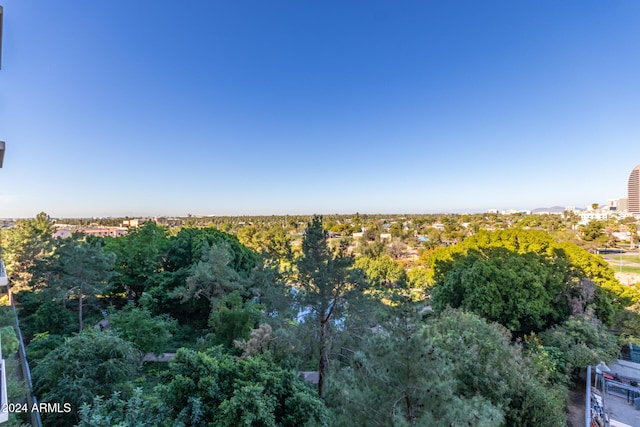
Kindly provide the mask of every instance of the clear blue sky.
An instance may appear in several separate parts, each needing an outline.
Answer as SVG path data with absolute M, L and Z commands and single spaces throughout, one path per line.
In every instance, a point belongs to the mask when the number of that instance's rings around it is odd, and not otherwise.
M 640 1 L 576 1 L 291 1 L 1 0 L 5 12 L 0 84 L 0 138 L 8 142 L 4 165 L 0 172 L 0 217 L 31 217 L 43 210 L 53 216 L 204 215 L 327 213 L 400 213 L 476 211 L 590 204 L 626 196 L 627 176 L 640 161 Z

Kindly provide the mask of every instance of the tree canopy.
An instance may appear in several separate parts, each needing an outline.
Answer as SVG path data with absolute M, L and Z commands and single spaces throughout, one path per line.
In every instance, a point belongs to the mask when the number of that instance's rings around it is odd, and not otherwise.
M 34 390 L 40 401 L 49 402 L 71 403 L 73 410 L 77 411 L 85 403 L 92 402 L 95 395 L 109 396 L 115 391 L 128 391 L 129 383 L 138 371 L 141 360 L 141 353 L 135 349 L 131 343 L 108 331 L 102 332 L 87 329 L 87 331 L 65 339 L 59 346 L 45 356 L 33 369 Z M 59 426 L 69 426 L 76 420 L 76 413 L 57 413 L 47 414 L 46 425 Z
M 559 426 L 567 425 L 561 389 L 555 388 L 536 377 L 518 347 L 510 345 L 510 333 L 497 324 L 490 324 L 475 315 L 457 310 L 448 310 L 423 322 L 405 307 L 405 313 L 399 313 L 370 335 L 350 358 L 346 368 L 336 369 L 332 374 L 333 382 L 327 397 L 336 417 L 337 425 L 398 425 Z
M 239 426 L 280 426 L 284 427 L 305 426 L 327 426 L 327 409 L 311 388 L 293 373 L 282 369 L 268 360 L 259 357 L 237 358 L 213 349 L 207 352 L 197 352 L 181 348 L 171 363 L 167 383 L 159 387 L 159 394 L 164 397 L 164 403 L 168 410 L 166 417 L 172 421 L 172 425 L 206 426 L 210 425 L 234 427 Z
M 640 300 L 640 292 L 634 288 L 622 286 L 615 278 L 614 273 L 605 261 L 572 243 L 564 242 L 556 243 L 551 236 L 541 231 L 517 229 L 510 229 L 492 232 L 480 231 L 457 245 L 437 249 L 429 254 L 426 261 L 434 270 L 434 283 L 436 287 L 442 284 L 447 272 L 453 269 L 457 260 L 469 263 L 478 257 L 489 259 L 492 252 L 497 248 L 507 249 L 512 265 L 519 256 L 526 256 L 534 260 L 537 256 L 541 263 L 559 267 L 558 273 L 565 276 L 568 293 L 566 297 L 571 297 L 580 292 L 576 279 L 588 279 L 596 284 L 595 295 L 584 305 L 590 305 L 601 320 L 611 322 L 617 308 Z M 498 256 L 497 260 L 480 262 L 478 266 L 490 264 L 493 271 L 500 264 L 507 268 L 505 274 L 515 274 L 514 270 Z M 471 252 L 478 254 L 469 259 L 465 256 Z M 458 306 L 460 302 L 452 300 L 449 305 Z M 499 282 L 482 280 L 482 284 Z M 503 278 L 495 276 L 496 280 L 504 282 Z M 520 278 L 514 276 L 513 280 L 523 282 Z M 524 267 L 531 273 L 532 266 Z M 467 285 L 472 284 L 466 275 Z M 458 274 L 457 276 L 461 281 L 464 277 Z M 474 270 L 474 274 L 480 274 L 479 270 Z M 434 289 L 435 295 L 440 292 Z M 454 279 L 449 276 L 449 282 Z M 547 261 L 541 261 L 542 257 Z
M 564 320 L 569 317 L 569 298 L 572 288 L 579 284 L 577 278 L 570 275 L 565 262 L 548 258 L 534 253 L 519 254 L 502 248 L 491 248 L 483 252 L 470 251 L 465 255 L 456 256 L 449 264 L 440 264 L 436 269 L 435 284 L 432 291 L 432 304 L 435 309 L 442 310 L 448 306 L 469 310 L 489 320 L 498 322 L 515 332 L 521 334 L 543 330 Z
M 299 291 L 299 296 L 302 306 L 311 310 L 316 322 L 319 332 L 319 358 L 318 367 L 319 375 L 318 390 L 322 397 L 325 378 L 328 368 L 331 339 L 332 322 L 341 316 L 343 311 L 347 306 L 348 297 L 358 283 L 356 274 L 351 268 L 354 259 L 346 253 L 346 248 L 342 246 L 333 254 L 327 243 L 326 233 L 322 225 L 322 218 L 316 215 L 308 225 L 302 244 L 302 256 L 297 260 Z
M 21 275 L 11 275 L 25 287 L 16 296 L 37 396 L 40 401 L 73 403 L 73 414 L 47 414 L 46 425 L 156 425 L 160 426 L 251 425 L 276 426 L 303 425 L 565 425 L 566 384 L 588 363 L 616 354 L 616 342 L 604 327 L 617 318 L 625 339 L 633 339 L 639 316 L 619 308 L 640 301 L 639 290 L 619 284 L 606 262 L 571 242 L 570 229 L 560 238 L 535 230 L 509 229 L 486 233 L 481 227 L 508 228 L 519 222 L 551 229 L 562 229 L 567 221 L 492 215 L 439 215 L 405 218 L 357 214 L 352 222 L 339 216 L 319 217 L 259 218 L 188 218 L 187 227 L 168 229 L 149 222 L 119 238 L 82 237 L 50 240 L 52 221 L 45 214 L 2 233 L 4 242 L 13 242 L 6 253 Z M 140 370 L 142 352 L 177 352 L 173 362 L 145 362 Z M 298 377 L 296 371 L 318 370 L 318 390 Z M 335 234 L 368 228 L 364 238 L 355 241 Z M 79 325 L 108 321 L 112 329 L 104 331 Z M 417 263 L 411 257 L 420 246 L 423 250 Z M 428 249 L 421 241 L 426 234 L 432 240 Z M 379 238 L 385 230 L 395 237 L 390 240 Z M 199 228 L 209 221 L 221 228 Z
M 144 353 L 151 353 L 160 354 L 164 352 L 171 334 L 175 333 L 177 326 L 175 321 L 167 316 L 153 316 L 150 311 L 145 308 L 136 307 L 130 302 L 124 309 L 109 316 L 109 321 L 114 332 L 124 339 L 132 343 L 139 350 Z
M 2 245 L 3 249 L 2 254 L 8 274 L 12 280 L 12 286 L 17 290 L 24 288 L 29 284 L 32 274 L 32 269 L 36 261 L 45 258 L 50 252 L 50 246 L 52 242 L 53 224 L 50 217 L 46 213 L 41 212 L 33 219 L 22 219 L 17 222 L 16 227 L 8 230 L 2 234 L 3 238 Z

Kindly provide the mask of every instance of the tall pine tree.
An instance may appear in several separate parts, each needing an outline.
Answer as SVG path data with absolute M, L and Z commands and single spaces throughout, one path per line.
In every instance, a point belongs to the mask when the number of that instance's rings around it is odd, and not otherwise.
M 308 225 L 302 244 L 303 255 L 297 260 L 298 278 L 300 289 L 299 295 L 302 306 L 311 310 L 316 320 L 320 339 L 320 346 L 318 368 L 319 374 L 318 391 L 321 398 L 324 393 L 326 375 L 328 370 L 329 352 L 331 345 L 332 323 L 340 319 L 347 305 L 349 295 L 357 283 L 356 272 L 351 269 L 354 259 L 347 253 L 346 247 L 340 246 L 333 254 L 328 244 L 326 233 L 322 226 L 322 217 L 316 215 Z

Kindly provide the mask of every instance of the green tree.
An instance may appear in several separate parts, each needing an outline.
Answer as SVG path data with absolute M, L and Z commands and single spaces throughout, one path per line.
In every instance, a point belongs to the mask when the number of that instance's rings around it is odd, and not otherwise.
M 555 242 L 552 236 L 546 233 L 534 230 L 509 229 L 492 232 L 481 231 L 456 245 L 444 248 L 439 248 L 429 253 L 422 253 L 421 260 L 428 266 L 433 268 L 438 264 L 441 270 L 446 263 L 453 265 L 452 260 L 473 251 L 484 252 L 493 248 L 504 248 L 519 254 L 524 254 L 531 252 L 541 256 L 549 257 L 553 262 L 566 262 L 571 273 L 581 279 L 581 283 L 592 281 L 597 285 L 594 297 L 584 302 L 584 309 L 593 308 L 598 318 L 608 324 L 612 321 L 616 311 L 635 302 L 640 300 L 640 292 L 631 287 L 623 286 L 615 279 L 614 272 L 602 258 L 589 253 L 584 249 L 575 244 L 567 242 Z M 576 291 L 581 293 L 580 289 L 571 289 L 572 299 Z
M 362 346 L 352 355 L 346 368 L 337 369 L 332 375 L 332 382 L 326 398 L 335 415 L 337 425 L 371 426 L 404 425 L 470 425 L 487 426 L 500 425 L 504 418 L 504 413 L 483 396 L 461 396 L 456 393 L 457 383 L 454 366 L 447 360 L 446 353 L 441 352 L 432 342 L 427 329 L 417 321 L 416 316 L 405 312 L 388 322 L 364 341 Z
M 168 230 L 164 227 L 160 227 L 151 221 L 147 221 L 140 227 L 119 238 L 110 239 L 106 240 L 106 249 L 116 254 L 115 270 L 118 274 L 113 278 L 114 293 L 121 293 L 126 292 L 127 296 L 137 301 L 145 290 L 152 284 L 155 276 L 163 270 L 163 264 L 169 243 L 168 238 Z
M 115 255 L 105 251 L 99 242 L 89 243 L 81 234 L 75 234 L 70 238 L 56 241 L 49 254 L 38 259 L 31 268 L 31 291 L 24 290 L 17 294 L 20 303 L 24 310 L 22 316 L 33 314 L 34 325 L 28 325 L 26 330 L 37 333 L 51 329 L 55 333 L 65 333 L 68 315 L 64 311 L 75 305 L 78 320 L 77 328 L 82 331 L 85 309 L 92 306 L 97 307 L 99 303 L 98 296 L 104 295 L 108 286 L 108 281 L 112 277 Z M 61 321 L 60 325 L 46 325 L 54 319 Z M 50 315 L 55 317 L 46 318 Z
M 584 225 L 581 228 L 582 236 L 584 240 L 589 242 L 593 241 L 600 242 L 605 237 L 604 233 L 605 225 L 603 221 L 593 220 Z
M 172 272 L 178 272 L 182 269 L 189 270 L 193 264 L 197 262 L 201 259 L 205 246 L 210 247 L 223 241 L 227 243 L 231 256 L 229 263 L 232 268 L 239 272 L 249 272 L 256 264 L 258 260 L 257 254 L 240 243 L 236 237 L 212 227 L 206 228 L 183 228 L 177 234 L 169 239 L 169 245 L 165 262 L 165 270 Z
M 144 308 L 137 308 L 130 302 L 123 310 L 115 313 L 110 316 L 109 320 L 114 332 L 126 340 L 134 344 L 135 347 L 144 353 L 150 353 L 160 354 L 164 352 L 172 333 L 175 332 L 177 326 L 176 321 L 167 316 L 153 316 L 150 311 Z
M 51 352 L 64 343 L 64 338 L 59 335 L 53 335 L 48 332 L 38 333 L 31 339 L 26 349 L 27 351 L 27 357 L 32 371 L 40 361 Z
M 429 239 L 421 245 L 426 249 L 434 249 L 443 245 L 443 240 L 441 231 L 435 228 L 430 227 L 424 229 L 423 234 Z
M 107 400 L 101 395 L 95 396 L 91 404 L 84 403 L 80 409 L 79 413 L 80 421 L 76 427 L 144 427 L 161 425 L 162 419 L 158 412 L 149 401 L 149 396 L 143 394 L 142 388 L 136 388 L 130 398 L 126 400 L 122 398 L 120 392 L 114 392 Z
M 402 264 L 394 260 L 389 255 L 381 255 L 376 258 L 371 258 L 364 256 L 356 257 L 354 267 L 363 270 L 370 284 L 376 287 L 383 287 L 404 286 L 407 281 L 407 275 Z
M 456 217 L 449 216 L 445 216 L 442 220 L 444 227 L 442 234 L 443 240 L 451 242 L 456 242 L 460 241 L 464 237 L 465 233 Z
M 540 337 L 544 346 L 557 349 L 559 353 L 560 362 L 560 369 L 567 375 L 571 375 L 575 380 L 581 370 L 585 369 L 588 365 L 595 365 L 602 361 L 609 362 L 618 357 L 619 351 L 615 336 L 609 332 L 594 319 L 584 316 L 576 316 L 566 320 L 563 324 L 555 326 L 541 333 Z
M 183 325 L 200 329 L 206 329 L 213 300 L 223 294 L 237 289 L 245 292 L 241 289 L 248 285 L 247 278 L 258 264 L 258 257 L 254 252 L 240 244 L 237 238 L 214 228 L 183 228 L 174 236 L 170 237 L 163 264 L 162 270 L 150 278 L 145 293 L 145 306 L 155 314 L 169 314 Z
M 615 273 L 608 264 L 602 257 L 591 254 L 579 246 L 569 243 L 557 243 L 553 249 L 553 252 L 564 257 L 569 261 L 571 265 L 578 269 L 579 274 L 583 277 L 593 281 L 597 286 L 593 303 L 593 308 L 596 315 L 599 319 L 607 324 L 611 324 L 617 312 L 623 308 L 640 301 L 640 291 L 632 287 L 622 285 L 615 277 Z
M 158 395 L 162 397 L 167 411 L 165 418 L 168 425 L 209 426 L 281 426 L 285 427 L 304 426 L 327 426 L 327 412 L 325 406 L 308 385 L 298 378 L 293 372 L 284 370 L 266 359 L 255 357 L 244 359 L 231 356 L 215 349 L 205 352 L 198 352 L 180 348 L 170 366 L 167 381 L 157 389 Z
M 262 314 L 261 309 L 263 307 L 250 300 L 245 302 L 238 291 L 234 291 L 216 301 L 210 315 L 209 325 L 213 330 L 216 338 L 214 343 L 223 345 L 228 349 L 233 349 L 235 340 L 247 340 L 250 336 L 251 330 L 257 326 Z
M 570 314 L 567 295 L 573 285 L 577 284 L 577 278 L 571 277 L 571 271 L 566 263 L 561 260 L 554 261 L 533 253 L 520 254 L 500 248 L 494 248 L 481 253 L 473 251 L 451 262 L 436 265 L 435 282 L 432 292 L 432 305 L 437 310 L 441 310 L 449 306 L 469 310 L 489 320 L 498 322 L 518 334 L 542 330 L 567 318 Z
M 99 295 L 103 294 L 113 273 L 115 258 L 114 253 L 105 253 L 99 244 L 91 244 L 73 239 L 66 239 L 65 244 L 59 247 L 59 259 L 58 257 L 60 275 L 54 282 L 55 287 L 63 291 L 63 299 L 66 301 L 75 299 L 77 301 L 79 330 L 83 331 L 83 316 L 86 303 L 95 303 Z
M 40 304 L 38 308 L 32 316 L 27 318 L 27 322 L 24 328 L 30 335 L 36 333 L 48 332 L 55 335 L 67 335 L 77 329 L 77 324 L 72 312 L 63 306 L 60 301 L 54 301 L 50 300 Z
M 369 258 L 377 258 L 384 254 L 385 250 L 385 243 L 378 238 L 380 237 L 375 237 L 371 240 L 369 240 L 363 237 L 364 238 L 359 239 L 358 248 L 360 255 Z
M 265 316 L 274 327 L 277 322 L 288 322 L 293 319 L 296 315 L 293 305 L 294 300 L 293 295 L 293 288 L 286 283 L 287 278 L 291 276 L 291 270 L 281 272 L 279 267 L 275 262 L 267 260 L 263 260 L 262 264 L 253 269 L 249 278 L 251 290 L 257 299 L 264 307 Z
M 33 369 L 34 391 L 41 401 L 50 402 L 70 403 L 73 409 L 73 413 L 52 413 L 43 418 L 47 426 L 66 426 L 74 424 L 78 421 L 76 411 L 85 403 L 90 403 L 96 395 L 110 395 L 116 391 L 129 391 L 128 383 L 136 376 L 141 360 L 141 353 L 135 349 L 131 343 L 122 339 L 109 331 L 103 332 L 88 330 L 75 336 L 65 339 L 63 343 L 45 356 Z
M 12 285 L 14 292 L 23 289 L 30 283 L 32 275 L 32 269 L 37 261 L 47 255 L 51 249 L 53 230 L 53 223 L 49 216 L 45 213 L 41 212 L 34 219 L 20 220 L 17 223 L 15 228 L 3 231 L 3 241 L 1 242 L 4 249 L 2 254 L 8 274 L 12 280 Z
M 402 223 L 398 222 L 394 222 L 389 229 L 389 233 L 395 238 L 401 238 L 405 237 L 405 234 Z
M 2 346 L 2 358 L 7 359 L 10 357 L 14 357 L 17 350 L 19 346 L 19 341 L 16 335 L 15 329 L 11 326 L 0 327 L 0 342 Z
M 341 246 L 336 253 L 332 254 L 327 243 L 327 237 L 322 225 L 322 218 L 315 215 L 307 227 L 302 244 L 302 255 L 297 261 L 299 290 L 298 295 L 302 306 L 311 309 L 317 326 L 319 338 L 319 359 L 318 366 L 319 376 L 318 389 L 319 395 L 323 397 L 325 378 L 327 373 L 329 360 L 329 351 L 331 344 L 331 322 L 342 316 L 351 292 L 357 284 L 357 278 L 351 268 L 353 264 L 353 258 L 347 254 L 345 247 Z
M 364 242 L 368 242 L 379 241 L 379 237 L 381 230 L 378 223 L 369 223 L 364 229 L 362 239 Z
M 292 256 L 291 239 L 289 234 L 280 226 L 274 226 L 266 228 L 260 228 L 254 225 L 248 225 L 239 229 L 237 235 L 238 240 L 245 246 L 258 252 L 266 255 L 270 258 L 276 260 L 290 260 Z
M 177 288 L 174 294 L 184 300 L 204 298 L 211 304 L 214 303 L 216 299 L 234 291 L 244 290 L 248 283 L 244 277 L 230 265 L 232 258 L 229 245 L 222 241 L 208 246 L 203 246 L 201 260 L 192 265 L 191 272 L 186 281 L 186 286 Z
M 414 309 L 402 303 L 384 323 L 363 342 L 363 346 L 350 357 L 347 367 L 334 370 L 332 386 L 326 397 L 337 418 L 336 425 L 399 425 L 562 426 L 566 424 L 563 389 L 550 387 L 536 376 L 518 347 L 511 345 L 508 331 L 496 324 L 489 324 L 477 316 L 457 310 L 447 310 L 440 315 L 421 320 Z

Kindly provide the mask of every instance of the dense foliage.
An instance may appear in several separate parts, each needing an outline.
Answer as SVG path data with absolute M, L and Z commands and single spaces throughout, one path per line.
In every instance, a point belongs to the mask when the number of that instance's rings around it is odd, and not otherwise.
M 46 415 L 46 425 L 116 426 L 135 425 L 181 426 L 230 425 L 262 426 L 335 425 L 564 425 L 567 388 L 585 366 L 617 355 L 616 339 L 605 327 L 615 321 L 625 340 L 633 340 L 640 319 L 629 305 L 640 301 L 638 289 L 621 285 L 603 260 L 575 244 L 580 233 L 569 235 L 572 218 L 485 215 L 475 216 L 440 215 L 390 219 L 382 216 L 356 215 L 350 221 L 338 216 L 187 219 L 185 227 L 170 229 L 149 221 L 123 237 L 103 239 L 78 235 L 59 240 L 52 239 L 53 223 L 46 213 L 2 233 L 5 257 L 19 309 L 37 396 L 43 401 L 72 403 L 72 413 Z M 298 371 L 311 371 L 318 388 L 299 379 Z M 162 362 L 141 362 L 144 354 L 148 360 L 166 353 Z M 3 332 L 2 340 L 15 347 L 17 340 Z M 522 230 L 517 225 L 546 230 Z
M 519 254 L 502 248 L 492 248 L 483 252 L 471 251 L 465 255 L 456 257 L 446 265 L 439 264 L 436 274 L 436 281 L 432 294 L 432 304 L 435 309 L 441 310 L 448 306 L 470 310 L 489 320 L 498 322 L 517 333 L 526 333 L 543 330 L 566 319 L 569 315 L 569 298 L 573 289 L 580 282 L 566 273 L 570 271 L 565 263 L 532 253 Z
M 330 398 L 339 425 L 467 425 L 490 426 L 501 425 L 518 426 L 562 426 L 566 425 L 562 389 L 557 388 L 534 376 L 519 348 L 510 345 L 510 332 L 495 324 L 490 324 L 476 316 L 462 311 L 449 310 L 420 322 L 413 312 L 397 312 L 398 316 L 385 323 L 383 328 L 372 333 L 350 360 L 347 368 L 334 371 L 335 384 Z
M 225 354 L 219 349 L 213 348 L 206 352 L 197 352 L 182 348 L 170 364 L 167 384 L 159 388 L 160 395 L 165 397 L 168 418 L 174 420 L 172 425 L 209 426 L 274 426 L 290 427 L 306 425 L 311 426 L 327 425 L 327 412 L 324 405 L 312 388 L 290 371 L 284 370 L 267 359 L 252 357 L 242 359 Z
M 614 359 L 618 356 L 620 349 L 613 335 L 592 319 L 581 316 L 577 316 L 551 328 L 539 335 L 542 341 L 546 347 L 558 355 L 558 368 L 566 375 L 571 375 L 575 378 L 584 367 L 597 364 L 601 361 Z
M 113 331 L 122 338 L 130 342 L 139 350 L 144 353 L 151 353 L 160 354 L 165 350 L 172 333 L 176 331 L 176 322 L 166 316 L 153 316 L 148 309 L 136 307 L 130 302 L 124 310 L 114 313 L 109 319 Z
M 84 403 L 79 411 L 80 421 L 77 425 L 79 427 L 146 427 L 160 424 L 162 420 L 157 410 L 151 403 L 148 395 L 145 396 L 141 388 L 137 388 L 129 399 L 123 399 L 120 392 L 115 392 L 107 399 L 102 395 L 96 395 L 90 403 Z
M 141 355 L 131 343 L 109 332 L 98 332 L 90 330 L 66 339 L 46 355 L 33 369 L 34 391 L 41 401 L 46 402 L 70 403 L 72 408 L 80 408 L 83 403 L 92 401 L 93 397 L 97 395 L 109 396 L 115 391 L 128 391 L 130 380 L 136 376 L 141 360 Z M 46 418 L 46 425 L 57 426 L 69 426 L 75 419 L 75 413 L 50 413 Z
M 611 323 L 617 310 L 640 299 L 640 292 L 634 288 L 622 286 L 615 278 L 612 270 L 604 261 L 574 244 L 565 242 L 557 243 L 548 234 L 533 230 L 512 229 L 493 232 L 481 231 L 457 245 L 439 249 L 430 254 L 427 261 L 434 270 L 434 296 L 438 306 L 467 307 L 493 320 L 500 321 L 506 326 L 525 331 L 540 329 L 566 318 L 565 303 L 575 307 L 572 312 L 578 314 L 591 308 L 601 320 Z M 519 326 L 520 320 L 516 312 L 516 320 L 510 319 L 511 311 L 517 312 L 517 307 L 508 307 L 506 312 L 492 302 L 490 294 L 499 295 L 512 294 L 505 286 L 512 286 L 517 293 L 533 292 L 531 302 L 524 303 L 525 311 L 522 315 L 527 316 L 533 314 L 528 328 Z M 549 297 L 563 299 L 560 308 L 556 303 L 552 313 L 544 313 L 549 309 L 545 304 Z M 473 269 L 469 271 L 458 265 L 458 261 Z M 589 282 L 595 283 L 593 290 L 589 289 Z M 528 280 L 519 276 L 528 274 Z M 466 291 L 459 293 L 453 288 Z M 515 286 L 515 282 L 526 286 Z M 579 299 L 578 303 L 574 305 L 574 299 Z M 503 272 L 508 278 L 502 277 Z M 443 284 L 442 291 L 438 289 Z
M 358 292 L 358 283 L 359 277 L 351 267 L 353 263 L 353 258 L 347 254 L 344 246 L 340 246 L 334 254 L 330 252 L 325 231 L 322 226 L 321 217 L 316 216 L 308 225 L 302 244 L 302 255 L 298 260 L 298 281 L 300 285 L 300 303 L 311 311 L 311 315 L 316 324 L 319 337 L 318 388 L 319 395 L 323 397 L 325 376 L 328 370 L 329 358 L 333 327 L 331 322 L 345 314 L 351 296 Z

